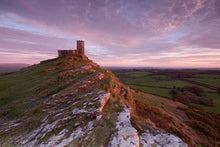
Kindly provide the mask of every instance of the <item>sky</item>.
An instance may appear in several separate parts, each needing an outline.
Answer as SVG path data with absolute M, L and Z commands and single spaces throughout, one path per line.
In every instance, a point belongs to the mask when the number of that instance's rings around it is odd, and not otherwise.
M 86 55 L 92 60 L 102 66 L 117 66 L 140 67 L 168 67 L 193 68 L 197 67 L 202 68 L 220 68 L 220 0 L 0 0 L 0 63 L 19 63 L 36 64 L 43 60 L 57 57 L 57 50 L 65 48 L 76 49 L 76 40 L 84 40 Z

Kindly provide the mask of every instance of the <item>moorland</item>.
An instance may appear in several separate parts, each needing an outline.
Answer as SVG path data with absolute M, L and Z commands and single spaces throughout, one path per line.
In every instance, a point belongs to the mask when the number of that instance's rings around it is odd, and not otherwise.
M 110 70 L 101 69 L 98 64 L 87 58 L 79 56 L 67 56 L 41 61 L 40 64 L 33 65 L 15 72 L 4 73 L 0 75 L 0 146 L 44 146 L 48 145 L 53 146 L 113 146 L 116 144 L 119 146 L 154 146 L 158 145 L 163 146 L 169 144 L 173 146 L 199 146 L 218 146 L 220 138 L 220 120 L 218 104 L 219 91 L 217 86 L 212 83 L 218 84 L 219 76 L 218 71 L 207 72 L 184 70 L 177 71 L 161 70 L 123 70 L 113 71 L 126 86 L 119 82 L 119 81 Z M 194 80 L 195 79 L 205 79 L 212 84 Z M 213 96 L 212 95 L 216 96 L 216 100 Z
M 159 96 L 165 97 L 169 99 L 175 99 L 178 92 L 178 97 L 184 98 L 192 96 L 192 93 L 187 93 L 185 89 L 189 88 L 198 90 L 197 95 L 194 94 L 193 97 L 199 99 L 204 99 L 208 101 L 204 102 L 195 102 L 191 104 L 205 110 L 209 112 L 213 112 L 220 115 L 220 71 L 218 70 L 181 69 L 111 69 L 115 75 L 119 78 L 120 82 L 133 89 Z

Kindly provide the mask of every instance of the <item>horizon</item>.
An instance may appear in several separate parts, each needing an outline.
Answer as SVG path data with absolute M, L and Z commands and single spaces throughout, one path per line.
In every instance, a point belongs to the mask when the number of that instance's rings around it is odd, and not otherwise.
M 55 1 L 44 1 L 40 0 L 36 1 L 21 0 L 15 1 L 1 0 L 0 5 L 0 63 L 9 63 L 36 64 L 43 60 L 57 57 L 57 50 L 60 48 L 76 48 L 76 40 L 85 40 L 85 52 L 88 57 L 101 66 L 117 67 L 146 68 L 206 68 L 211 69 L 220 68 L 220 45 L 219 41 L 220 35 L 220 1 L 216 0 L 198 0 L 194 1 L 188 0 L 180 1 L 170 0 L 172 1 L 157 0 L 153 1 L 149 0 L 130 1 L 116 0 L 91 1 L 87 0 L 83 1 L 72 0 L 68 1 L 59 0 Z
M 205 67 L 207 68 L 201 67 L 138 67 L 132 66 L 134 67 L 124 66 L 101 66 L 101 68 L 108 69 L 138 69 L 136 70 L 143 69 L 189 69 L 189 70 L 193 69 L 198 70 L 196 69 L 201 70 L 199 69 L 203 70 L 201 69 L 208 70 L 220 70 L 220 67 L 209 67 L 211 68 Z
M 193 69 L 198 70 L 220 70 L 220 67 L 155 67 L 139 66 L 99 66 L 104 69 L 108 69 L 112 70 L 113 69 L 138 69 L 136 70 L 143 69 L 177 69 L 177 70 L 181 69 L 192 70 L 190 69 L 195 70 Z M 13 67 L 11 66 L 17 67 L 17 66 L 19 67 L 20 66 L 24 68 L 30 66 L 37 64 L 40 64 L 38 63 L 33 64 L 21 63 L 0 63 L 0 67 L 4 67 L 6 66 L 11 67 L 9 66 Z

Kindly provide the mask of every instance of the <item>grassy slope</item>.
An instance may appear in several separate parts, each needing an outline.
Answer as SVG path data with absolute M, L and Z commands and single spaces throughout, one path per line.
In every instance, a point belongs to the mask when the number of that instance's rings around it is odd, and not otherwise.
M 6 116 L 8 118 L 15 118 L 36 105 L 43 99 L 55 93 L 60 90 L 61 87 L 66 85 L 56 85 L 56 83 L 60 81 L 57 80 L 57 74 L 58 74 L 60 70 L 64 70 L 66 69 L 61 69 L 59 64 L 64 64 L 69 62 L 67 59 L 63 58 L 61 59 L 56 59 L 49 62 L 46 62 L 42 64 L 39 64 L 28 67 L 16 72 L 4 76 L 0 76 L 0 116 L 2 117 Z M 69 65 L 70 67 L 74 66 L 78 66 L 82 64 L 83 64 L 83 62 L 79 62 L 75 65 L 76 61 L 73 65 Z
M 115 72 L 117 77 L 121 80 L 120 81 L 131 88 L 137 89 L 141 89 L 145 92 L 158 95 L 165 97 L 171 98 L 172 96 L 169 92 L 174 86 L 177 87 L 183 87 L 189 85 L 197 85 L 186 81 L 179 80 L 175 80 L 168 76 L 155 73 L 145 72 L 140 71 L 140 72 L 134 71 L 136 72 L 132 72 L 128 71 L 130 72 Z M 209 107 L 202 105 L 195 105 L 207 111 L 212 112 L 219 114 L 220 114 L 220 94 L 218 94 L 216 90 L 208 89 L 210 88 L 203 87 L 203 88 L 207 93 L 207 97 L 211 98 L 213 99 L 214 107 Z M 190 80 L 194 80 L 203 83 L 208 84 L 212 86 L 219 86 L 220 81 L 219 80 L 219 75 L 201 74 L 195 74 L 193 78 L 189 78 Z
M 49 68 L 47 64 L 41 66 L 37 65 L 36 65 L 23 69 L 19 71 L 5 76 L 1 76 L 0 79 L 0 105 L 2 109 L 1 108 L 0 114 L 2 115 L 6 115 L 12 118 L 18 116 L 23 113 L 24 110 L 25 112 L 25 108 L 29 108 L 32 107 L 30 99 L 34 97 L 33 96 L 38 86 L 54 78 L 55 78 L 54 73 L 50 73 L 44 74 L 46 73 L 42 72 L 45 68 Z M 16 108 L 14 110 L 10 110 L 12 106 L 14 108 Z M 24 102 L 29 104 L 24 105 L 23 106 Z
M 69 146 L 102 146 L 106 146 L 113 132 L 116 131 L 115 124 L 117 120 L 118 112 L 122 111 L 123 107 L 122 103 L 128 106 L 133 104 L 130 91 L 124 85 L 120 84 L 117 78 L 109 71 L 104 70 L 94 65 L 91 60 L 83 60 L 78 57 L 69 57 L 74 59 L 63 58 L 55 59 L 23 69 L 20 71 L 5 75 L 0 77 L 0 123 L 4 124 L 0 126 L 0 146 L 6 142 L 6 146 L 15 146 L 14 142 L 11 142 L 10 137 L 15 135 L 16 136 L 20 135 L 26 132 L 30 132 L 41 126 L 43 121 L 42 120 L 49 115 L 49 120 L 48 124 L 51 124 L 57 120 L 55 118 L 68 114 L 73 117 L 72 114 L 73 109 L 77 108 L 81 109 L 85 102 L 90 106 L 89 101 L 93 101 L 97 98 L 100 91 L 111 93 L 111 99 L 105 106 L 103 110 L 103 116 L 100 120 L 94 121 L 96 127 L 95 127 L 88 140 L 86 141 L 81 138 L 74 140 Z M 63 122 L 59 129 L 55 129 L 40 140 L 41 141 L 47 140 L 51 136 L 56 135 L 64 128 L 71 132 L 76 128 L 72 127 L 78 122 L 82 126 L 88 122 L 96 118 L 91 114 L 92 116 L 81 113 L 77 115 L 78 119 L 71 119 L 71 121 Z M 56 115 L 57 117 L 50 116 L 50 112 L 55 109 L 59 110 L 66 107 L 69 109 L 62 114 Z M 99 74 L 105 75 L 103 79 L 95 78 Z M 11 127 L 11 122 L 16 122 L 17 126 Z M 72 106 L 68 108 L 67 106 L 71 105 L 70 101 L 76 103 Z M 91 63 L 79 68 L 80 65 L 84 65 L 89 62 Z M 98 109 L 99 103 L 96 104 Z
M 137 110 L 137 114 L 140 118 L 137 117 L 132 119 L 132 121 L 139 132 L 145 129 L 153 130 L 154 128 L 151 123 L 147 123 L 142 119 L 145 118 L 150 119 L 157 127 L 163 129 L 167 132 L 169 132 L 178 136 L 183 140 L 188 143 L 189 146 L 198 146 L 199 143 L 203 146 L 217 146 L 219 137 L 219 131 L 220 127 L 219 120 L 220 119 L 217 115 L 205 112 L 196 108 L 190 107 L 181 103 L 174 101 L 158 96 L 138 91 L 137 92 L 133 91 L 133 97 L 136 103 Z

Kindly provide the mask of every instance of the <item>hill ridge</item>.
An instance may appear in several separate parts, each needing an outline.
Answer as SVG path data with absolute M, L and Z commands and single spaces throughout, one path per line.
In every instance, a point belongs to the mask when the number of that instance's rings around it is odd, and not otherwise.
M 20 82 L 28 82 L 24 84 L 29 86 L 29 88 L 23 88 L 18 85 L 12 88 L 19 90 L 16 96 L 12 94 L 6 97 L 11 100 L 2 99 L 6 102 L 1 104 L 2 108 L 0 112 L 2 125 L 0 127 L 0 142 L 2 146 L 92 146 L 114 146 L 116 145 L 123 146 L 127 145 L 132 146 L 138 146 L 141 144 L 145 146 L 157 144 L 165 145 L 169 143 L 174 146 L 188 146 L 182 140 L 175 136 L 170 135 L 154 125 L 151 127 L 155 131 L 149 131 L 149 127 L 145 127 L 147 121 L 141 115 L 137 113 L 136 102 L 133 98 L 131 90 L 120 83 L 118 79 L 113 75 L 111 71 L 101 69 L 99 65 L 88 59 L 82 58 L 79 56 L 68 56 L 44 61 L 39 64 L 31 66 L 14 73 L 1 77 L 7 79 L 20 80 Z M 138 123 L 133 120 L 138 119 L 145 123 Z M 154 137 L 153 141 L 148 139 Z M 150 142 L 146 143 L 147 140 Z

